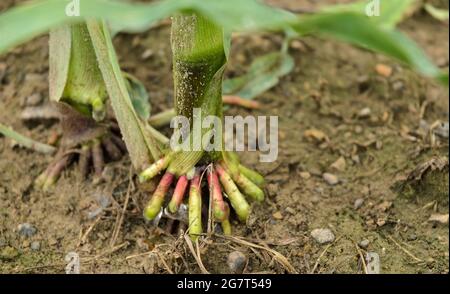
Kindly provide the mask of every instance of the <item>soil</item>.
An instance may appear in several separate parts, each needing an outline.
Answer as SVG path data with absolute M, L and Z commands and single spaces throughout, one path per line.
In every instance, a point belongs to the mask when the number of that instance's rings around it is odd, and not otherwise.
M 231 251 L 240 250 L 249 258 L 244 273 L 365 273 L 361 256 L 375 252 L 380 258 L 381 273 L 449 273 L 449 224 L 428 220 L 432 214 L 448 214 L 448 138 L 431 145 L 430 137 L 415 134 L 421 119 L 431 124 L 438 120 L 449 122 L 449 90 L 391 60 L 364 50 L 326 39 L 307 37 L 293 43 L 289 53 L 295 58 L 296 68 L 274 88 L 258 97 L 263 109 L 249 111 L 236 107 L 227 108 L 226 115 L 279 115 L 279 157 L 274 163 L 260 163 L 256 151 L 240 155 L 243 162 L 261 172 L 267 178 L 266 199 L 263 204 L 255 204 L 248 225 L 233 220 L 234 238 L 225 239 L 211 234 L 200 242 L 200 256 L 205 269 L 213 273 L 229 273 L 227 258 Z M 33 181 L 53 157 L 17 147 L 8 139 L 0 136 L 0 273 L 64 273 L 67 263 L 65 257 L 70 252 L 76 252 L 81 260 L 80 273 L 198 273 L 202 272 L 185 239 L 146 224 L 142 217 L 143 205 L 150 195 L 146 187 L 137 186 L 128 157 L 108 165 L 105 174 L 107 181 L 97 185 L 79 179 L 74 168 L 68 168 L 53 190 L 45 193 L 32 187 Z M 32 93 L 48 99 L 48 36 L 42 36 L 0 57 L 0 121 L 43 143 L 60 127 L 53 121 L 23 124 L 20 114 Z M 143 82 L 150 94 L 153 114 L 171 107 L 172 95 L 171 56 L 168 25 L 160 25 L 145 33 L 135 35 L 119 34 L 114 41 L 123 70 L 132 73 Z M 422 12 L 417 12 L 400 24 L 400 29 L 414 39 L 439 66 L 448 68 L 449 26 Z M 275 34 L 244 34 L 234 37 L 227 77 L 244 74 L 253 59 L 280 48 L 283 37 Z M 311 230 L 328 227 L 336 238 L 329 244 L 320 244 L 311 237 Z M 316 8 L 313 1 L 270 1 L 291 9 L 301 7 Z M 18 225 L 30 223 L 37 231 L 29 237 L 19 234 Z M 322 178 L 325 172 L 332 173 L 340 182 L 331 186 Z M 381 63 L 393 70 L 388 77 L 378 74 L 376 69 Z M 1 1 L 0 12 L 12 6 L 14 1 Z M 273 256 L 274 251 L 284 256 L 288 262 Z M 304 132 L 315 128 L 312 136 Z M 425 163 L 427 168 L 415 169 Z

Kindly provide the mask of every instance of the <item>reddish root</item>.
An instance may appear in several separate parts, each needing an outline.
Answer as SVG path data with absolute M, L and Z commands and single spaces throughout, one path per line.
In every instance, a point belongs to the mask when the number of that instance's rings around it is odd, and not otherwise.
M 115 135 L 111 135 L 111 139 L 114 143 L 123 153 L 128 153 L 127 148 L 123 140 L 119 137 Z
M 239 106 L 250 109 L 260 109 L 261 107 L 261 105 L 256 101 L 252 100 L 244 99 L 238 96 L 232 95 L 224 95 L 222 98 L 224 104 L 234 105 Z
M 214 216 L 217 221 L 221 222 L 228 219 L 229 213 L 229 208 L 227 204 L 223 198 L 222 191 L 217 174 L 213 169 L 209 169 L 208 172 L 207 179 L 209 187 L 210 198 L 213 202 L 212 204 Z
M 118 146 L 114 143 L 110 137 L 107 137 L 102 140 L 102 144 L 107 154 L 111 159 L 115 161 L 119 160 L 122 156 L 122 153 Z
M 168 209 L 170 213 L 174 213 L 179 210 L 178 209 L 183 200 L 188 183 L 188 178 L 184 175 L 180 176 L 178 180 L 172 197 L 170 203 L 169 201 Z
M 47 190 L 54 185 L 60 176 L 64 168 L 69 165 L 71 161 L 73 158 L 74 154 L 70 154 L 64 155 L 61 159 L 56 162 L 50 169 L 48 173 L 45 181 L 42 187 L 44 189 L 42 190 Z
M 91 148 L 87 145 L 83 145 L 82 148 L 80 155 L 78 164 L 79 168 L 79 172 L 83 180 L 84 179 L 87 177 L 89 170 L 89 165 L 91 161 L 92 157 L 92 155 Z
M 102 174 L 104 166 L 104 158 L 103 151 L 101 147 L 101 144 L 99 140 L 95 140 L 95 141 L 92 147 L 92 155 L 94 168 L 95 176 L 95 181 L 100 181 L 102 177 Z
M 161 210 L 164 200 L 165 196 L 167 193 L 174 178 L 173 174 L 166 172 L 159 183 L 144 211 L 144 217 L 148 220 L 153 220 L 158 214 Z

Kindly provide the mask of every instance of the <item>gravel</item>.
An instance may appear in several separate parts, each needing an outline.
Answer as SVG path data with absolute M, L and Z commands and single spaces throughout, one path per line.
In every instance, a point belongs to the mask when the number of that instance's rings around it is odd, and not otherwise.
M 322 228 L 318 228 L 320 229 L 315 229 L 311 232 L 311 236 L 320 244 L 324 244 L 332 242 L 335 240 L 335 236 L 334 235 L 330 229 Z
M 34 226 L 28 223 L 18 224 L 18 234 L 25 237 L 31 237 L 36 234 L 37 230 Z
M 228 257 L 227 262 L 229 268 L 232 273 L 239 274 L 243 272 L 247 263 L 247 256 L 243 253 L 239 251 L 234 251 L 230 253 Z

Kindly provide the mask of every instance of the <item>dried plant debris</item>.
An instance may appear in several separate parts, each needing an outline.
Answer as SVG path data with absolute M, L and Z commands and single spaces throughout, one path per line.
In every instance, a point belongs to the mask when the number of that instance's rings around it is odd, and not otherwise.
M 405 197 L 425 197 L 433 199 L 439 199 L 448 202 L 449 176 L 448 172 L 449 170 L 449 164 L 448 157 L 444 156 L 439 157 L 433 157 L 425 161 L 420 164 L 410 172 L 408 174 L 405 178 L 400 180 L 393 185 L 394 190 L 400 191 Z

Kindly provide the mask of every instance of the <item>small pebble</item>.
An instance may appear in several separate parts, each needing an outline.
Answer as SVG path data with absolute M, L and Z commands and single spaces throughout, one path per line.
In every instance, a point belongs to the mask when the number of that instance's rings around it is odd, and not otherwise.
M 367 249 L 370 243 L 370 241 L 366 239 L 363 240 L 358 243 L 359 247 L 363 249 Z
M 241 274 L 244 270 L 247 263 L 247 256 L 243 253 L 239 251 L 234 251 L 229 254 L 227 261 L 228 266 L 231 272 L 237 274 Z
M 26 98 L 26 105 L 29 106 L 35 106 L 41 103 L 42 99 L 42 98 L 41 94 L 37 93 L 34 93 Z
M 280 214 L 282 213 L 278 211 L 274 213 L 272 214 L 274 215 L 272 215 L 274 219 L 278 220 L 282 220 L 283 218 L 282 214 Z
M 337 176 L 333 174 L 329 173 L 324 173 L 323 175 L 323 179 L 330 185 L 335 185 L 339 183 L 339 180 Z
M 295 209 L 294 209 L 290 207 L 286 207 L 285 211 L 292 215 L 295 215 L 296 213 Z
M 321 198 L 317 195 L 315 195 L 311 197 L 311 202 L 314 204 L 318 203 L 319 201 L 320 203 Z
M 315 229 L 311 232 L 311 236 L 320 244 L 324 244 L 332 242 L 335 240 L 335 236 L 334 235 L 330 229 Z
M 267 190 L 270 196 L 274 196 L 279 192 L 279 188 L 277 184 L 272 184 L 272 183 L 267 185 Z
M 32 250 L 37 251 L 40 249 L 40 242 L 36 241 L 34 241 L 30 244 L 32 245 L 30 246 Z
M 410 233 L 407 237 L 407 240 L 410 241 L 415 241 L 417 239 L 417 235 L 413 233 L 411 235 Z
M 364 108 L 359 111 L 357 116 L 362 119 L 364 118 L 368 118 L 371 114 L 371 109 L 367 107 L 365 108 Z
M 355 200 L 354 205 L 354 209 L 357 210 L 362 207 L 363 203 L 364 203 L 364 199 L 363 198 L 359 198 Z
M 386 220 L 382 218 L 379 218 L 376 223 L 379 227 L 381 227 L 385 225 L 386 224 Z
M 300 176 L 302 179 L 306 179 L 305 180 L 310 178 L 311 176 L 312 175 L 308 172 L 300 172 Z
M 293 40 L 290 45 L 292 48 L 300 51 L 306 51 L 306 47 L 305 46 L 301 41 L 297 40 Z
M 351 156 L 352 161 L 356 164 L 359 164 L 360 163 L 360 159 L 359 155 L 356 154 Z
M 346 162 L 345 158 L 341 156 L 330 166 L 331 168 L 337 171 L 343 172 L 346 168 Z
M 146 50 L 142 53 L 141 58 L 143 60 L 145 60 L 152 56 L 154 54 L 153 50 L 149 49 Z
M 37 231 L 37 230 L 35 227 L 28 223 L 22 223 L 24 224 L 19 224 L 18 229 L 18 233 L 23 236 L 28 237 L 30 237 L 34 235 Z
M 51 237 L 48 241 L 48 244 L 51 246 L 53 246 L 57 244 L 58 242 L 55 238 Z
M 393 81 L 392 87 L 394 91 L 399 91 L 404 89 L 404 83 L 401 81 L 395 81 L 394 83 Z

